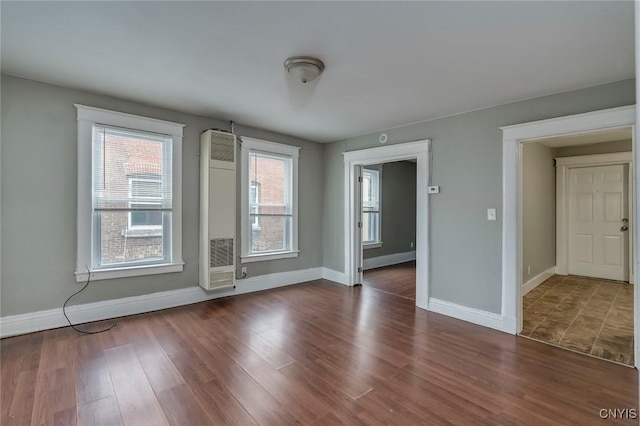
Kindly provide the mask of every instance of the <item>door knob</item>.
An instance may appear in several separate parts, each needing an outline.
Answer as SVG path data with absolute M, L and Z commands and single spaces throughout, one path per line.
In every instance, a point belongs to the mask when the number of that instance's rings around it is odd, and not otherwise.
M 622 222 L 626 224 L 627 222 L 628 224 L 628 219 L 626 218 L 622 218 Z
M 622 226 L 620 229 L 620 231 L 626 231 L 628 230 L 628 226 L 624 225 L 626 226 Z

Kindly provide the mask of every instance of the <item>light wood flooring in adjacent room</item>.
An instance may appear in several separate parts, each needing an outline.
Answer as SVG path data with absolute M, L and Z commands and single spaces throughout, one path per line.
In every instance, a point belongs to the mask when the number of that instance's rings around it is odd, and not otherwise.
M 634 361 L 633 343 L 634 333 L 634 321 L 633 285 L 625 283 L 583 277 L 555 275 L 528 293 L 523 298 L 523 328 L 522 335 L 538 340 L 624 364 L 633 365 Z
M 0 422 L 3 426 L 20 425 L 239 425 L 446 425 L 562 425 L 637 424 L 637 419 L 603 421 L 599 414 L 602 408 L 638 409 L 638 374 L 636 370 L 415 308 L 414 301 L 366 286 L 348 287 L 323 280 L 122 318 L 119 326 L 103 334 L 79 335 L 67 327 L 1 340 L 1 405 Z M 112 320 L 83 326 L 93 330 L 111 324 Z
M 416 261 L 412 261 L 403 263 L 364 271 L 362 285 L 374 288 L 415 301 L 416 293 Z

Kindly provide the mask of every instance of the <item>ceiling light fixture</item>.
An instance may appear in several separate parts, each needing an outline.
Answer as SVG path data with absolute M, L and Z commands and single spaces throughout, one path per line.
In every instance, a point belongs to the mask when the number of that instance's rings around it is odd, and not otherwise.
M 306 83 L 311 81 L 318 77 L 324 70 L 325 66 L 323 62 L 317 58 L 304 56 L 298 56 L 289 58 L 285 61 L 284 65 L 288 73 L 294 76 L 299 81 Z

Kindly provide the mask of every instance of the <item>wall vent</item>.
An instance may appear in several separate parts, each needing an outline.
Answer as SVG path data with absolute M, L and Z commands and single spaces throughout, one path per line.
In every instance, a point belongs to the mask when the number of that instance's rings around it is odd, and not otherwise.
M 209 274 L 209 286 L 208 290 L 219 290 L 224 289 L 231 288 L 235 285 L 234 276 L 234 272 L 229 272 L 217 273 L 213 272 Z
M 234 261 L 233 257 L 234 251 L 234 239 L 212 239 L 210 242 L 210 254 L 209 252 L 210 267 L 215 268 L 233 265 Z
M 218 290 L 222 288 L 233 288 L 235 283 L 236 254 L 235 250 L 236 210 L 236 138 L 233 134 L 212 130 L 207 130 L 201 134 L 200 161 L 200 260 L 199 283 L 205 290 Z
M 212 132 L 210 147 L 210 159 L 213 160 L 227 162 L 235 162 L 235 135 L 216 132 Z

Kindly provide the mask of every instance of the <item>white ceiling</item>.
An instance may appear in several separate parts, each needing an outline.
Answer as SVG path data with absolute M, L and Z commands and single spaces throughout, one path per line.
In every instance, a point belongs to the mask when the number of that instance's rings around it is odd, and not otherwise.
M 634 77 L 634 2 L 222 2 L 1 2 L 1 68 L 5 73 L 208 116 L 216 117 L 320 141 L 330 141 L 452 114 Z M 326 71 L 319 79 L 307 85 L 287 80 L 282 61 L 293 55 L 314 55 L 325 61 Z
M 632 131 L 630 126 L 625 128 L 611 129 L 591 132 L 583 134 L 554 137 L 540 140 L 538 142 L 548 147 L 554 148 L 572 146 L 593 144 L 598 143 L 620 141 L 632 139 Z

